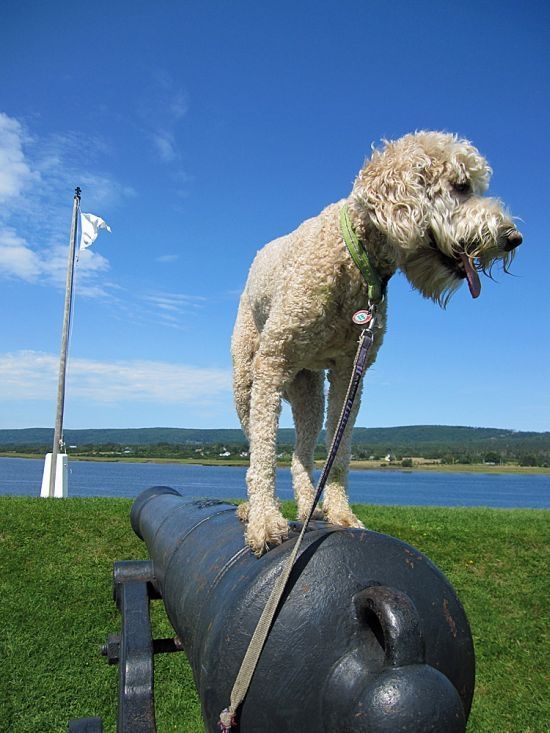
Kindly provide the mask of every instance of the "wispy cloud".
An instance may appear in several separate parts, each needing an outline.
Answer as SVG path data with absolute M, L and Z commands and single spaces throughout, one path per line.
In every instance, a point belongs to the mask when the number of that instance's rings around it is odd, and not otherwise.
M 182 89 L 176 86 L 171 76 L 166 72 L 158 71 L 149 85 L 145 90 L 140 104 L 139 113 L 146 134 L 152 144 L 153 149 L 163 163 L 172 163 L 178 160 L 180 156 L 177 143 L 178 125 L 188 112 L 187 98 Z
M 40 274 L 42 269 L 41 264 L 34 251 L 29 247 L 27 242 L 17 234 L 15 230 L 9 227 L 0 228 L 0 274 L 10 278 L 16 278 L 32 282 L 36 281 Z
M 174 191 L 180 198 L 188 195 L 188 185 L 192 178 L 183 168 L 181 164 L 182 155 L 180 148 L 181 124 L 188 112 L 189 107 L 187 96 L 183 90 L 177 86 L 170 74 L 164 71 L 156 71 L 153 76 L 151 83 L 145 88 L 139 107 L 138 115 L 143 133 L 151 145 L 151 149 L 159 161 L 164 164 L 170 166 L 170 174 L 175 184 Z
M 26 159 L 22 144 L 29 139 L 20 122 L 0 111 L 0 203 L 4 204 L 9 200 L 20 196 L 25 186 L 40 181 L 40 175 L 38 171 L 32 169 Z
M 160 130 L 152 133 L 152 142 L 162 161 L 170 163 L 176 160 L 178 157 L 176 146 L 173 134 L 165 130 Z
M 228 396 L 231 392 L 231 376 L 229 370 L 174 364 L 166 362 L 140 360 L 108 362 L 73 357 L 68 364 L 67 394 L 73 398 L 81 398 L 104 404 L 117 404 L 141 402 L 168 404 L 210 405 L 221 396 Z M 57 356 L 37 351 L 20 351 L 0 355 L 0 401 L 50 400 L 55 393 L 59 362 Z
M 162 305 L 180 309 L 188 307 L 196 308 L 200 307 L 206 301 L 206 297 L 180 293 L 176 293 L 156 291 L 146 296 L 147 300 L 160 306 Z
M 137 195 L 133 188 L 119 181 L 99 166 L 100 158 L 110 153 L 108 142 L 98 137 L 87 137 L 73 131 L 53 134 L 42 138 L 30 134 L 22 122 L 0 112 L 0 279 L 20 280 L 32 284 L 64 289 L 66 279 L 67 257 L 73 185 L 77 182 L 84 189 L 86 210 L 99 214 L 108 220 L 112 211 Z M 109 249 L 93 247 L 80 253 L 75 272 L 75 287 L 79 297 L 109 300 L 116 305 L 116 313 L 146 324 L 154 323 L 178 330 L 187 330 L 190 320 L 202 306 L 204 299 L 196 296 L 159 292 L 142 293 L 124 290 L 110 275 L 110 262 L 104 253 Z M 167 121 L 172 125 L 186 113 L 184 97 L 174 91 L 171 101 L 166 98 Z M 167 253 L 156 258 L 160 263 L 174 263 L 180 256 L 176 254 Z M 186 173 L 175 168 L 172 172 L 175 181 L 186 181 Z M 164 80 L 160 87 L 168 94 L 171 82 Z
M 67 245 L 54 245 L 41 249 L 34 250 L 25 239 L 19 236 L 12 227 L 0 227 L 0 278 L 18 279 L 31 283 L 49 284 L 61 289 L 65 287 L 67 267 Z M 100 254 L 86 250 L 81 253 L 75 269 L 75 280 L 78 284 L 79 295 L 86 297 L 108 297 L 117 288 L 114 284 L 99 278 L 99 274 L 107 272 L 110 267 L 108 260 Z
M 144 302 L 155 310 L 157 318 L 166 325 L 184 329 L 184 324 L 189 320 L 189 316 L 194 316 L 199 310 L 203 308 L 206 301 L 205 297 L 178 293 L 162 292 L 159 291 L 147 294 L 144 298 Z
M 166 255 L 161 255 L 155 258 L 157 262 L 163 263 L 172 263 L 177 261 L 180 257 L 180 255 L 174 254 L 164 254 Z
M 64 288 L 72 190 L 76 182 L 87 191 L 86 204 L 93 209 L 99 209 L 104 215 L 127 199 L 136 195 L 132 187 L 122 184 L 104 171 L 94 170 L 99 154 L 108 151 L 107 143 L 98 138 L 89 138 L 72 131 L 48 136 L 42 139 L 30 134 L 21 121 L 0 112 L 0 277 Z M 97 252 L 91 251 L 79 261 L 79 273 L 82 285 L 81 294 L 93 297 L 106 296 L 110 285 L 98 277 L 109 269 L 109 261 Z

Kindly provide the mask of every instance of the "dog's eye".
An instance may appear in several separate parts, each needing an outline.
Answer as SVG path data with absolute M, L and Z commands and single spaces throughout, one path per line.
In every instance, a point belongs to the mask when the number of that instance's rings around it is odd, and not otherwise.
M 463 194 L 469 193 L 471 190 L 471 186 L 469 182 L 465 181 L 466 182 L 453 182 L 452 186 L 455 192 Z

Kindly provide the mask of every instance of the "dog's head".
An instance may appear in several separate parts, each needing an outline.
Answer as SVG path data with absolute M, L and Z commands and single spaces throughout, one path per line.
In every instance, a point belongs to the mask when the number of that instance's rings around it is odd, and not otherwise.
M 499 200 L 483 196 L 487 189 L 491 173 L 488 163 L 470 143 L 451 134 L 435 132 L 419 132 L 385 144 L 382 150 L 375 150 L 357 177 L 352 196 L 368 215 L 371 221 L 385 236 L 395 264 L 424 296 L 444 305 L 465 278 L 473 298 L 479 295 L 481 287 L 478 270 L 490 275 L 494 263 L 501 262 L 506 272 L 516 248 L 523 238 Z

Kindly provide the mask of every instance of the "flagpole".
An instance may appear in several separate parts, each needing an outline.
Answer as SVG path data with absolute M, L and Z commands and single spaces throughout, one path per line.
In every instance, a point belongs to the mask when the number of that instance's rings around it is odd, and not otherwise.
M 71 313 L 74 269 L 76 246 L 78 210 L 79 209 L 81 189 L 77 187 L 74 194 L 70 237 L 66 284 L 64 315 L 62 333 L 57 398 L 57 405 L 50 473 L 49 489 L 48 496 L 52 499 L 55 495 L 55 487 L 57 464 L 57 458 L 61 447 L 63 431 L 63 420 L 67 358 Z

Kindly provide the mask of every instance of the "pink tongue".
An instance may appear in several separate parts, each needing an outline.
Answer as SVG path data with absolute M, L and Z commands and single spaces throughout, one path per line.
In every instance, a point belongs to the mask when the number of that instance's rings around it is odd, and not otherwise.
M 465 270 L 465 272 L 469 287 L 472 298 L 476 298 L 480 295 L 481 289 L 481 284 L 479 276 L 472 263 L 471 259 L 464 253 L 461 256 L 461 257 Z

